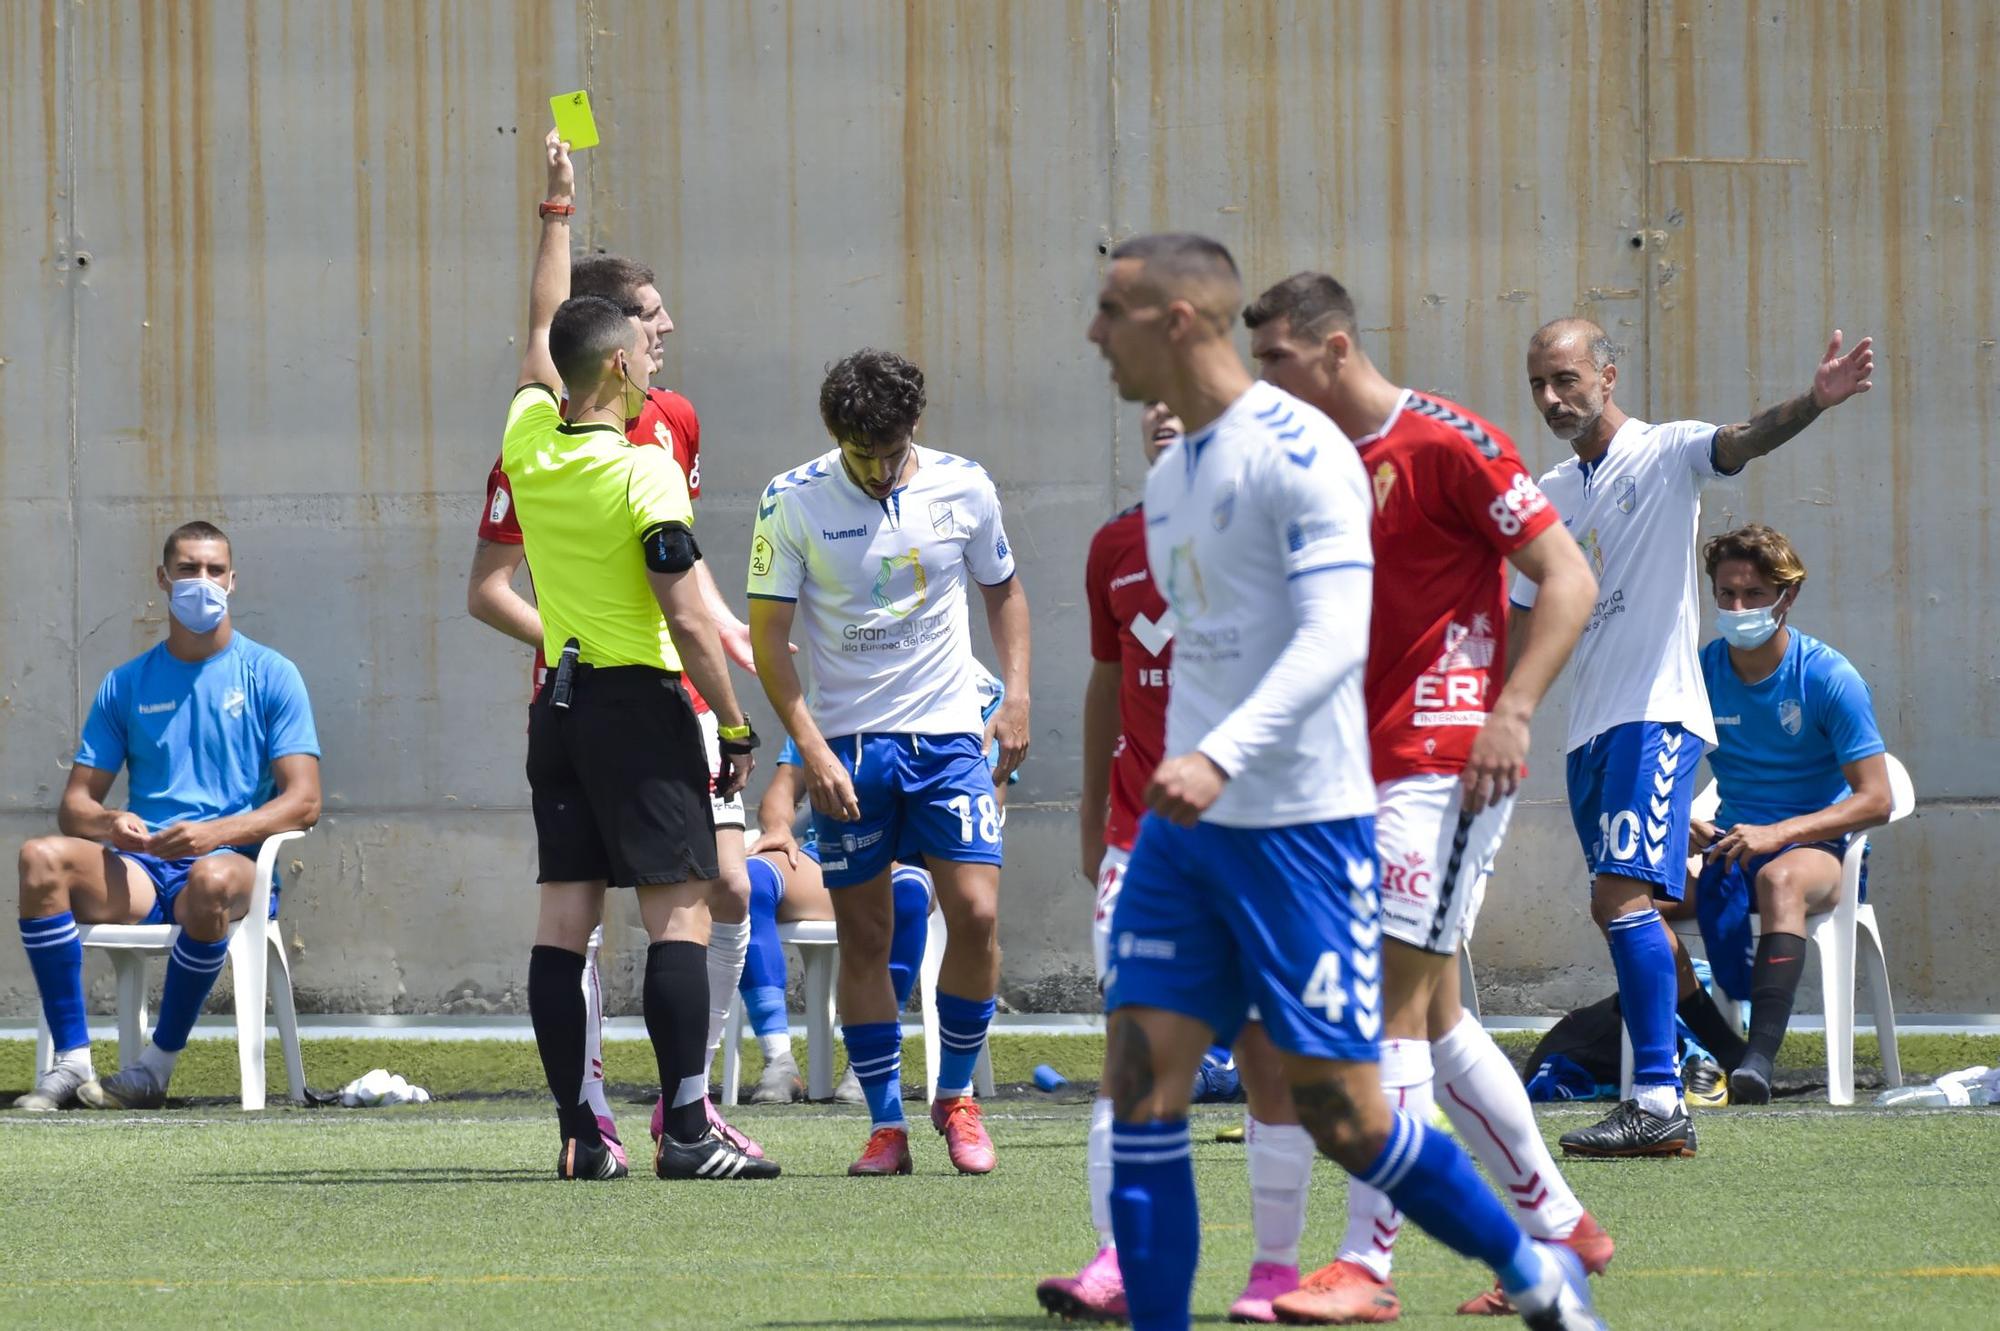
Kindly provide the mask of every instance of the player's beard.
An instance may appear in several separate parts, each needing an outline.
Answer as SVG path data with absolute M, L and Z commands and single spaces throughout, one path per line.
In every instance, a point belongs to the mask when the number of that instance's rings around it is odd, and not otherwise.
M 1601 402 L 1590 414 L 1576 416 L 1568 423 L 1561 425 L 1550 422 L 1551 431 L 1558 440 L 1571 443 L 1588 435 L 1596 429 L 1604 414 Z

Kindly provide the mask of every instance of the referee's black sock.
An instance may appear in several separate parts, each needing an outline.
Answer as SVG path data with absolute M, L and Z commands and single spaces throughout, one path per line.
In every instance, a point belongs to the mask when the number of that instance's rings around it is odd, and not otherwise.
M 1734 1071 L 1741 1063 L 1747 1047 L 1740 1034 L 1718 1008 L 1706 988 L 1698 985 L 1690 995 L 1679 1002 L 1676 1014 L 1687 1024 L 1697 1040 L 1713 1054 L 1725 1071 Z
M 582 1098 L 588 1012 L 582 986 L 585 956 L 555 946 L 537 945 L 532 948 L 529 970 L 528 997 L 531 1020 L 548 1085 L 557 1104 L 563 1136 L 591 1144 L 602 1143 L 595 1114 Z
M 1749 1054 L 1765 1068 L 1772 1066 L 1787 1028 L 1805 959 L 1806 940 L 1803 936 L 1786 933 L 1765 933 L 1760 936 L 1752 972 Z
M 705 1109 L 709 988 L 706 947 L 692 941 L 663 941 L 650 944 L 643 994 L 644 1018 L 656 1055 L 665 1103 L 664 1130 L 676 1140 L 687 1144 L 699 1140 L 708 1129 Z

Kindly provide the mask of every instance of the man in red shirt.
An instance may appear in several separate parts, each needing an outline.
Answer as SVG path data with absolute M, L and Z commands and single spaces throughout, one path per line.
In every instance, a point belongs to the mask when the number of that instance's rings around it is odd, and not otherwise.
M 540 688 L 546 673 L 540 617 L 534 605 L 513 589 L 513 579 L 526 560 L 508 478 L 497 457 L 490 471 L 468 586 L 468 612 L 475 618 L 535 649 L 530 697 Z M 744 850 L 745 807 L 739 794 L 711 800 L 721 878 L 710 902 L 709 974 L 711 997 L 707 1057 L 715 1057 L 749 943 L 749 883 Z M 598 295 L 612 301 L 645 330 L 653 364 L 661 364 L 664 337 L 675 329 L 648 266 L 621 256 L 598 254 L 576 259 L 571 272 L 571 296 Z M 640 414 L 628 425 L 627 439 L 634 444 L 669 448 L 684 473 L 691 499 L 700 497 L 699 421 L 691 401 L 674 391 L 649 387 Z M 623 1157 L 604 1088 L 601 1049 L 601 987 L 596 963 L 603 932 L 601 926 L 590 936 L 584 982 L 589 1018 L 583 1094 L 597 1116 L 607 1146 Z M 737 665 L 754 673 L 746 626 L 733 614 L 702 560 L 693 571 L 728 656 Z M 718 766 L 719 740 L 715 718 L 690 681 L 683 681 L 707 742 L 711 772 Z M 707 1114 L 735 1148 L 760 1155 L 755 1143 L 722 1121 L 711 1103 Z M 652 1136 L 660 1136 L 661 1108 L 656 1105 Z
M 1556 1169 L 1514 1068 L 1460 1001 L 1456 955 L 1469 936 L 1525 770 L 1532 714 L 1582 632 L 1597 591 L 1589 565 L 1502 431 L 1455 403 L 1393 385 L 1360 349 L 1352 300 L 1327 274 L 1300 273 L 1269 289 L 1244 312 L 1264 378 L 1325 412 L 1355 443 L 1374 492 L 1375 603 L 1365 681 L 1378 809 L 1384 970 L 1382 1078 L 1390 1100 L 1424 1118 L 1438 1099 L 1459 1135 L 1515 1201 L 1530 1237 L 1566 1242 L 1595 1273 L 1609 1262 L 1613 1242 L 1581 1207 Z M 1277 1303 L 1287 1321 L 1392 1322 L 1401 1308 L 1387 1277 L 1401 1215 L 1382 1194 L 1356 1182 L 1349 1189 L 1349 1225 L 1338 1258 Z M 1540 585 L 1538 608 L 1560 607 L 1548 621 L 1534 623 L 1510 674 L 1507 668 L 1505 562 Z M 1462 1313 L 1513 1313 L 1496 1289 L 1461 1306 Z

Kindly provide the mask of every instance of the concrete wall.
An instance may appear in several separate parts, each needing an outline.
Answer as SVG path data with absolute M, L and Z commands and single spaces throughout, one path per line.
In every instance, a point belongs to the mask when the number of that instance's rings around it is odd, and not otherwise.
M 1706 529 L 1757 516 L 1792 532 L 1814 573 L 1798 622 L 1843 647 L 1872 681 L 1887 738 L 1914 770 L 1925 807 L 1881 839 L 1875 876 L 1905 1010 L 1994 1009 L 1997 658 L 1993 496 L 2000 11 L 1985 3 L 1639 0 L 1311 3 L 1085 0 L 870 3 L 107 3 L 5 0 L 0 35 L 0 532 L 0 839 L 44 830 L 95 681 L 163 629 L 150 577 L 162 533 L 193 515 L 222 521 L 238 541 L 240 627 L 301 663 L 326 745 L 327 818 L 286 875 L 303 1001 L 314 1008 L 412 1011 L 518 1009 L 535 889 L 521 759 L 525 660 L 461 609 L 478 497 L 516 357 L 548 94 L 588 85 L 607 141 L 581 157 L 583 238 L 654 262 L 676 322 L 665 380 L 691 394 L 706 421 L 702 541 L 727 588 L 741 586 L 755 486 L 823 445 L 812 402 L 824 363 L 867 342 L 913 353 L 932 377 L 927 439 L 981 457 L 1001 483 L 1036 614 L 1035 752 L 1016 795 L 1004 923 L 1009 1001 L 1067 1008 L 1086 1004 L 1088 890 L 1071 872 L 1084 618 L 1078 584 L 1087 535 L 1137 487 L 1136 427 L 1082 336 L 1106 239 L 1167 226 L 1209 230 L 1233 246 L 1254 287 L 1309 264 L 1342 274 L 1360 298 L 1368 345 L 1393 376 L 1460 397 L 1509 428 L 1534 464 L 1561 456 L 1530 412 L 1521 365 L 1526 334 L 1553 314 L 1590 312 L 1627 347 L 1620 400 L 1638 414 L 1733 419 L 1804 386 L 1830 326 L 1879 337 L 1877 390 L 1709 498 Z M 1559 706 L 1538 727 L 1536 772 L 1491 897 L 1478 955 L 1507 1007 L 1565 1004 L 1609 987 L 1559 789 Z M 0 1013 L 28 1013 L 33 992 L 19 951 L 0 946 Z M 616 932 L 628 998 L 634 933 Z

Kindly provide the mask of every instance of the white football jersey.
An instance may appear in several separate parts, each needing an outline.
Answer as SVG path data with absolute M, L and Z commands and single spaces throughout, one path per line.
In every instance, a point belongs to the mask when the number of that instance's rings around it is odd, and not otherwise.
M 1168 703 L 1166 750 L 1170 756 L 1189 754 L 1217 731 L 1230 736 L 1230 718 L 1255 689 L 1298 629 L 1288 581 L 1343 567 L 1372 568 L 1368 485 L 1354 448 L 1338 427 L 1312 406 L 1259 381 L 1209 426 L 1160 458 L 1148 475 L 1144 497 L 1148 560 L 1155 584 L 1168 600 L 1175 621 L 1174 682 Z M 1363 694 L 1363 669 L 1356 665 L 1323 702 L 1276 737 L 1264 737 L 1246 768 L 1236 771 L 1203 821 L 1238 827 L 1275 827 L 1374 814 L 1375 804 Z M 1350 628 L 1364 654 L 1369 625 L 1364 603 Z
M 982 732 L 980 689 L 967 626 L 967 576 L 988 587 L 1006 582 L 1015 572 L 996 489 L 983 467 L 962 457 L 918 446 L 916 469 L 906 485 L 879 501 L 849 479 L 837 449 L 773 479 L 760 498 L 747 587 L 750 597 L 796 602 L 811 684 L 809 703 L 816 723 L 826 737 L 863 733 L 974 734 Z
M 1589 560 L 1599 584 L 1598 600 L 1572 657 L 1567 750 L 1573 750 L 1615 726 L 1632 721 L 1678 722 L 1713 748 L 1715 732 L 1698 655 L 1702 622 L 1697 543 L 1702 487 L 1718 474 L 1711 450 L 1716 426 L 1695 420 L 1649 424 L 1630 419 L 1616 431 L 1606 452 L 1590 465 L 1570 456 L 1543 475 L 1540 486 Z M 1517 573 L 1512 588 L 1513 604 L 1532 608 L 1538 587 Z

